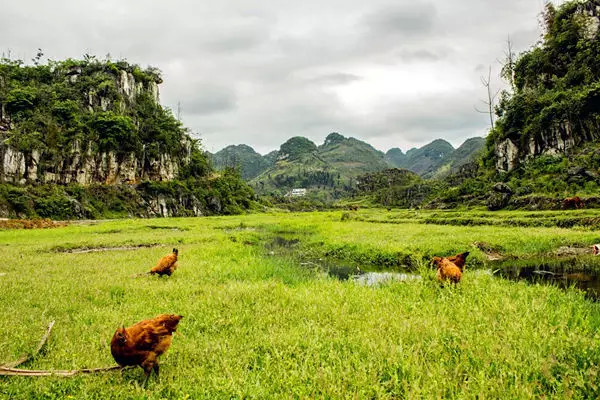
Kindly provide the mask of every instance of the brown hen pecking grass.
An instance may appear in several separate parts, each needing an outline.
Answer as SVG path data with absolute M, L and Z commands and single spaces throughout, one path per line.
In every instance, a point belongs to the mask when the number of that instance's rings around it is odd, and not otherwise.
M 146 376 L 144 384 L 146 384 L 153 369 L 158 377 L 159 373 L 158 356 L 167 351 L 171 344 L 172 340 L 172 335 L 176 330 L 178 324 L 182 316 L 173 314 L 162 314 L 157 317 L 139 322 L 127 328 L 123 327 L 117 329 L 111 341 L 111 352 L 116 362 L 122 366 L 134 366 L 138 365 L 143 368 Z
M 160 276 L 165 275 L 170 276 L 174 272 L 177 267 L 178 253 L 178 249 L 174 247 L 172 253 L 160 259 L 156 266 L 151 269 L 150 274 L 157 274 Z

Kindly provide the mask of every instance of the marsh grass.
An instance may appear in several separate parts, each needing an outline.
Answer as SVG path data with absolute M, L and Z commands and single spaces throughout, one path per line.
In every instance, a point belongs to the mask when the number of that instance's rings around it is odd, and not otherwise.
M 213 218 L 111 221 L 92 225 L 75 225 L 50 230 L 0 231 L 0 244 L 5 260 L 0 270 L 0 330 L 0 362 L 11 361 L 34 348 L 49 320 L 57 320 L 45 352 L 23 367 L 39 369 L 70 369 L 113 365 L 109 344 L 114 329 L 166 311 L 185 315 L 170 351 L 161 357 L 161 380 L 151 379 L 147 389 L 141 388 L 142 370 L 69 378 L 0 378 L 0 398 L 219 398 L 467 398 L 598 397 L 600 304 L 589 301 L 577 290 L 507 281 L 468 268 L 461 285 L 440 287 L 424 256 L 451 253 L 467 248 L 478 254 L 468 246 L 478 239 L 516 255 L 535 255 L 574 243 L 585 245 L 597 240 L 597 232 L 552 228 L 463 227 L 420 224 L 378 224 L 362 221 L 340 221 L 341 212 L 300 214 L 271 214 Z M 414 265 L 425 279 L 385 284 L 375 288 L 339 281 L 308 268 L 299 268 L 296 257 L 266 251 L 264 245 L 274 236 L 300 240 L 294 252 L 306 252 L 313 245 L 320 252 L 345 246 L 358 254 L 419 253 Z M 180 267 L 171 278 L 131 276 L 146 271 L 175 245 L 180 250 Z M 57 247 L 66 248 L 134 246 L 149 243 L 157 245 L 122 251 L 75 253 L 56 252 Z

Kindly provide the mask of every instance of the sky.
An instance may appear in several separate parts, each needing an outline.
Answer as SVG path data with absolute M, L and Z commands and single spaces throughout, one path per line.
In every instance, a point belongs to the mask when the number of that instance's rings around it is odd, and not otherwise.
M 40 47 L 48 59 L 80 58 L 87 53 L 103 58 L 124 59 L 145 67 L 150 65 L 162 69 L 164 82 L 160 87 L 161 103 L 180 115 L 182 121 L 211 153 L 231 144 L 248 144 L 263 154 L 275 149 L 292 136 L 306 136 L 319 145 L 331 131 L 366 141 L 382 151 L 396 146 L 405 151 L 442 137 L 457 147 L 468 137 L 487 135 L 489 116 L 477 112 L 475 108 L 486 108 L 480 101 L 487 96 L 479 78 L 492 66 L 492 87 L 496 90 L 505 86 L 499 76 L 508 36 L 518 52 L 528 49 L 540 39 L 539 15 L 543 7 L 543 0 L 302 0 L 219 0 L 103 0 L 21 0 L 3 2 L 0 18 L 0 52 L 29 61 Z

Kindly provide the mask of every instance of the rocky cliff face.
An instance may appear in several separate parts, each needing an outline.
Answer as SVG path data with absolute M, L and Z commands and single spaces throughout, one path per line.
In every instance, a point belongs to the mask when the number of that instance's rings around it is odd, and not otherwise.
M 543 131 L 540 134 L 530 138 L 523 144 L 518 140 L 507 138 L 495 144 L 496 164 L 496 169 L 501 172 L 508 172 L 512 170 L 522 162 L 537 156 L 546 155 L 555 155 L 568 154 L 573 150 L 584 143 L 600 139 L 600 126 L 596 129 L 586 129 L 580 126 L 575 130 L 572 121 L 564 121 L 551 128 Z
M 16 124 L 7 110 L 4 102 L 0 101 L 2 108 L 0 115 L 0 181 L 18 184 L 31 183 L 56 183 L 60 184 L 77 183 L 85 185 L 95 183 L 114 184 L 137 183 L 144 180 L 167 181 L 177 178 L 182 165 L 190 160 L 193 143 L 189 137 L 184 136 L 180 147 L 184 150 L 175 157 L 168 154 L 150 155 L 146 144 L 142 144 L 141 151 L 129 152 L 107 151 L 103 152 L 93 151 L 91 145 L 76 139 L 66 148 L 60 149 L 60 157 L 50 156 L 43 147 L 24 150 L 12 145 L 10 140 Z M 159 107 L 159 80 L 147 79 L 138 82 L 133 73 L 124 69 L 108 74 L 103 84 L 115 89 L 117 94 L 106 94 L 107 90 L 102 87 L 88 87 L 77 101 L 91 114 L 112 110 L 118 113 L 124 113 L 135 104 L 139 96 L 146 95 Z M 81 66 L 73 66 L 63 70 L 57 69 L 52 73 L 74 88 L 82 80 L 97 76 L 97 72 L 87 74 Z
M 500 116 L 494 132 L 493 152 L 496 170 L 500 172 L 510 172 L 522 163 L 539 156 L 548 155 L 569 155 L 585 144 L 600 139 L 600 112 L 598 106 L 600 102 L 600 74 L 597 66 L 600 59 L 600 0 L 569 1 L 557 8 L 549 4 L 544 14 L 545 32 L 543 42 L 520 56 L 515 65 L 515 92 L 499 103 Z
M 254 192 L 234 171 L 214 172 L 207 156 L 185 127 L 159 101 L 160 71 L 151 67 L 144 69 L 124 61 L 100 60 L 87 56 L 82 60 L 53 61 L 46 64 L 25 65 L 19 60 L 0 58 L 0 217 L 18 218 L 33 217 L 60 219 L 173 216 L 192 216 L 240 213 L 254 205 Z
M 176 160 L 167 154 L 163 154 L 156 158 L 146 157 L 144 151 L 140 157 L 134 153 L 120 154 L 114 152 L 92 153 L 91 149 L 83 150 L 77 141 L 73 147 L 65 151 L 61 158 L 53 167 L 45 168 L 40 168 L 40 160 L 45 153 L 35 150 L 28 152 L 19 151 L 4 143 L 0 144 L 0 182 L 20 183 L 55 183 L 62 184 L 77 183 L 85 185 L 94 183 L 113 184 L 134 184 L 145 180 L 160 181 L 168 181 L 177 179 L 182 162 L 188 161 L 191 153 L 191 142 L 187 143 L 187 152 Z

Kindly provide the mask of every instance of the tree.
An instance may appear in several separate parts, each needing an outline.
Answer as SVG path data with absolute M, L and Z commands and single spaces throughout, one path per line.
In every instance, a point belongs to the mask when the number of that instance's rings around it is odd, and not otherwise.
M 510 85 L 513 92 L 515 91 L 515 74 L 516 54 L 513 49 L 513 44 L 509 35 L 506 42 L 506 48 L 504 52 L 505 57 L 503 61 L 501 61 L 502 66 L 501 75 Z
M 499 90 L 492 94 L 491 81 L 491 76 L 492 68 L 490 65 L 489 68 L 487 79 L 484 75 L 480 77 L 481 82 L 487 92 L 487 99 L 480 101 L 486 106 L 486 110 L 482 110 L 476 107 L 474 108 L 477 112 L 489 115 L 491 128 L 493 131 L 494 127 L 494 106 L 497 95 L 498 97 Z
M 31 59 L 33 60 L 32 61 L 35 66 L 39 66 L 40 65 L 40 61 L 44 54 L 41 48 L 38 48 L 38 50 L 35 57 Z

